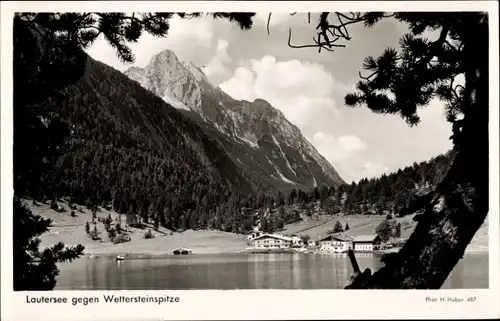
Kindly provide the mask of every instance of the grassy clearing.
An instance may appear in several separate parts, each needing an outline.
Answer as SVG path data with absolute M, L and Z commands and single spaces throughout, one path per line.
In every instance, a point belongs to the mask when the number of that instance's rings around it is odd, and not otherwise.
M 49 231 L 41 236 L 41 247 L 50 246 L 58 242 L 62 242 L 68 245 L 84 244 L 86 254 L 116 254 L 120 253 L 158 255 L 171 254 L 175 248 L 186 247 L 198 254 L 205 253 L 227 253 L 240 251 L 246 247 L 246 236 L 218 231 L 193 231 L 189 230 L 181 233 L 173 232 L 161 227 L 156 232 L 151 224 L 146 224 L 146 228 L 142 229 L 125 226 L 125 216 L 122 220 L 122 226 L 131 238 L 130 242 L 113 245 L 106 232 L 103 223 L 97 221 L 96 225 L 102 239 L 94 242 L 85 231 L 85 223 L 93 220 L 91 211 L 81 206 L 77 207 L 84 212 L 76 211 L 77 217 L 71 217 L 70 211 L 61 213 L 51 210 L 49 205 L 43 204 L 36 206 L 31 205 L 31 201 L 24 201 L 34 213 L 53 220 L 52 226 Z M 115 212 L 102 209 L 97 213 L 97 217 L 107 218 L 109 214 L 114 221 L 120 216 Z M 155 237 L 151 239 L 144 239 L 144 233 L 150 229 Z M 67 210 L 69 205 L 64 203 L 58 203 Z M 91 230 L 95 226 L 91 224 Z
M 151 224 L 146 224 L 146 228 L 142 229 L 125 226 L 125 219 L 123 215 L 122 226 L 131 238 L 130 242 L 114 245 L 108 237 L 102 222 L 95 222 L 102 239 L 94 242 L 85 231 L 85 223 L 92 220 L 92 212 L 83 206 L 79 206 L 75 217 L 71 217 L 68 205 L 64 202 L 58 203 L 68 211 L 60 213 L 50 209 L 49 205 L 43 204 L 36 206 L 31 205 L 31 201 L 25 199 L 25 202 L 34 213 L 53 220 L 53 224 L 49 231 L 40 237 L 42 247 L 50 246 L 60 241 L 68 245 L 84 244 L 86 254 L 117 254 L 121 253 L 132 254 L 160 255 L 171 254 L 175 248 L 185 247 L 190 249 L 197 254 L 220 253 L 234 253 L 247 248 L 246 236 L 226 232 L 206 230 L 198 231 L 189 230 L 181 233 L 174 232 L 161 227 L 156 232 Z M 347 222 L 350 228 L 345 234 L 352 235 L 373 234 L 378 224 L 386 218 L 382 216 L 368 216 L 360 215 L 338 216 L 324 216 L 314 218 L 306 218 L 302 221 L 292 224 L 288 224 L 281 233 L 290 234 L 308 235 L 313 239 L 317 239 L 326 235 L 333 227 L 337 219 L 344 226 Z M 466 251 L 475 252 L 488 251 L 488 218 L 485 222 L 476 235 Z M 411 216 L 396 219 L 402 223 L 406 220 L 408 228 L 402 228 L 402 237 L 408 237 L 416 225 Z M 101 208 L 96 217 L 106 218 L 109 214 L 114 222 L 119 216 L 116 212 L 106 210 Z M 144 233 L 150 229 L 155 237 L 151 239 L 144 239 Z M 89 228 L 94 229 L 92 223 Z
M 350 228 L 345 234 L 353 236 L 358 235 L 374 234 L 376 228 L 385 218 L 385 216 L 377 216 L 355 215 L 341 216 L 321 216 L 316 219 L 312 218 L 308 218 L 300 222 L 290 224 L 285 226 L 284 234 L 291 234 L 308 235 L 313 239 L 318 239 L 327 235 L 330 230 L 332 230 L 337 220 L 345 227 L 347 222 Z M 472 240 L 467 249 L 468 252 L 477 252 L 488 251 L 488 230 L 489 222 L 487 217 L 485 221 Z M 416 224 L 413 220 L 413 215 L 395 219 L 402 224 L 401 237 L 408 238 L 414 230 Z

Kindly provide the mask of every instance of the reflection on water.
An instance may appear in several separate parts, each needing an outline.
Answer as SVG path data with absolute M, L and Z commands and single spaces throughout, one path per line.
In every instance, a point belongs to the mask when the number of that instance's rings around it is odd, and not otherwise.
M 352 273 L 352 268 L 346 255 L 342 254 L 324 255 L 298 254 L 237 254 L 174 256 L 159 258 L 140 258 L 115 261 L 113 257 L 82 258 L 72 263 L 59 265 L 61 272 L 58 278 L 56 290 L 121 290 L 197 289 L 342 289 Z M 488 254 L 468 254 L 456 267 L 442 288 L 488 288 Z M 381 265 L 379 256 L 372 254 L 356 254 L 360 268 L 378 269 Z

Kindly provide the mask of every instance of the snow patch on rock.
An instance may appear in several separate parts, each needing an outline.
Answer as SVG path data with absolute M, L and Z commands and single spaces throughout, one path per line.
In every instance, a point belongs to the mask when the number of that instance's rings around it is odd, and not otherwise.
M 294 175 L 295 176 L 297 176 L 296 172 L 295 172 L 291 166 L 291 165 L 288 160 L 288 159 L 282 149 L 279 143 L 274 135 L 272 135 L 272 138 L 274 143 L 278 148 L 287 165 L 290 170 Z
M 254 140 L 256 140 L 254 136 L 248 134 L 244 136 L 246 137 L 237 136 L 238 138 L 246 143 L 253 148 L 259 148 L 259 146 L 257 142 Z
M 280 179 L 286 183 L 293 184 L 291 185 L 296 185 L 296 183 L 290 180 L 283 175 L 275 164 L 269 160 L 269 159 L 266 155 L 266 158 L 270 164 L 274 167 Z M 276 176 L 272 175 L 270 176 L 274 177 Z
M 191 110 L 191 109 L 182 103 L 166 95 L 162 97 L 162 99 L 173 107 L 179 109 L 187 110 Z
M 286 178 L 279 170 L 275 165 L 275 168 L 277 172 L 277 173 L 282 180 L 287 183 L 295 185 L 296 184 L 292 181 Z

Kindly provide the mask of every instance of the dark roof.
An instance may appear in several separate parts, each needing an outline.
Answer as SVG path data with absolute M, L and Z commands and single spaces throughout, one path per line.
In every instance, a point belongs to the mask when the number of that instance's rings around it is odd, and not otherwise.
M 348 236 L 341 234 L 331 234 L 333 235 L 329 235 L 319 240 L 320 241 L 332 241 L 334 240 L 339 241 L 346 242 L 350 241 L 350 238 Z
M 283 240 L 287 241 L 291 241 L 291 238 L 282 236 L 275 235 L 269 234 L 265 234 L 261 235 L 252 239 L 252 241 L 259 239 L 266 238 L 271 238 Z

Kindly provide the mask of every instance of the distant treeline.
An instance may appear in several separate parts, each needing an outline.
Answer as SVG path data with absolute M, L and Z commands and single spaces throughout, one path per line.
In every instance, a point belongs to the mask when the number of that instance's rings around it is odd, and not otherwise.
M 337 189 L 325 186 L 315 187 L 311 191 L 293 190 L 286 196 L 279 192 L 275 197 L 267 200 L 267 204 L 257 201 L 258 210 L 256 214 L 261 223 L 261 230 L 269 232 L 277 230 L 285 224 L 300 220 L 303 216 L 344 214 L 343 215 L 357 214 L 402 216 L 402 212 L 416 196 L 431 191 L 445 174 L 452 161 L 453 152 L 449 151 L 445 155 L 440 155 L 427 161 L 413 164 L 397 171 L 377 178 L 363 179 L 356 183 L 340 185 Z

